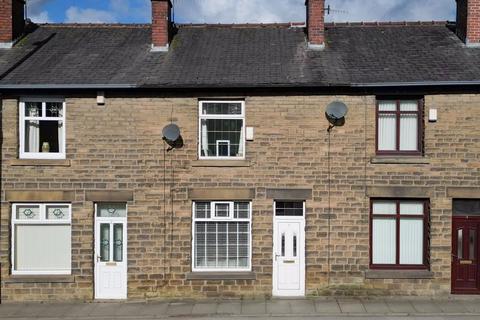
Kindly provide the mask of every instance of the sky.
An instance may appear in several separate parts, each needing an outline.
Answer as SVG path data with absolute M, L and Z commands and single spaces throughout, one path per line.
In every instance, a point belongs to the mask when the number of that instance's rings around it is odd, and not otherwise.
M 261 23 L 284 22 L 300 22 L 305 20 L 305 0 L 174 0 L 175 23 Z M 150 0 L 27 0 L 27 15 L 33 21 L 39 23 L 149 23 L 151 19 L 150 6 Z M 455 0 L 326 0 L 326 5 L 330 5 L 332 12 L 326 19 L 331 22 L 386 21 L 455 20 Z

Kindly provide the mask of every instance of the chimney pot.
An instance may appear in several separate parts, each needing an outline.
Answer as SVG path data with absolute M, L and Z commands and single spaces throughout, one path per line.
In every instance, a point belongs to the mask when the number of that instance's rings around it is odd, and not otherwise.
M 152 51 L 168 51 L 169 43 L 171 36 L 171 13 L 172 5 L 170 0 L 151 0 L 152 8 L 152 29 L 151 33 L 152 41 Z

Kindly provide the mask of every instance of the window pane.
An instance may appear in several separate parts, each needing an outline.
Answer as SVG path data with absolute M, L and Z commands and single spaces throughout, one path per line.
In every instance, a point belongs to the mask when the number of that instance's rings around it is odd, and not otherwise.
M 401 202 L 400 205 L 400 214 L 405 215 L 423 215 L 424 213 L 424 202 L 420 201 L 415 201 L 413 202 Z
M 100 217 L 126 217 L 127 214 L 126 205 L 125 203 L 98 203 L 97 206 L 97 216 Z
M 379 101 L 378 106 L 379 104 L 379 111 L 395 111 L 397 110 L 397 106 L 396 101 Z
M 195 205 L 195 216 L 197 219 L 201 219 L 210 218 L 210 203 L 208 202 L 196 202 Z
M 418 151 L 418 114 L 401 114 L 400 119 L 400 151 Z
M 248 219 L 249 217 L 249 203 L 247 202 L 236 202 L 234 205 L 234 218 L 237 219 Z
M 423 219 L 410 219 L 400 219 L 400 264 L 412 264 L 419 265 L 423 264 L 423 242 L 424 238 L 423 229 Z
M 64 128 L 63 127 L 63 122 L 59 121 L 33 121 L 25 120 L 25 139 L 24 143 L 25 147 L 25 152 L 32 152 L 55 153 L 60 152 L 63 141 Z
M 228 218 L 229 216 L 229 211 L 230 205 L 227 203 L 218 203 L 216 204 L 215 205 L 215 217 L 224 218 Z
M 63 117 L 63 103 L 59 102 L 47 102 L 46 105 L 46 116 L 49 117 Z
M 472 260 L 476 260 L 477 240 L 476 230 L 474 229 L 470 229 L 469 232 L 469 259 Z
M 114 228 L 113 233 L 114 237 L 113 242 L 114 249 L 113 247 L 113 253 L 114 255 L 113 260 L 117 262 L 122 262 L 123 260 L 123 224 L 114 224 Z
M 202 156 L 226 156 L 239 157 L 243 156 L 243 119 L 202 119 L 201 124 L 201 152 Z
M 71 268 L 71 226 L 47 225 L 17 225 L 15 228 L 15 271 L 69 271 Z
M 396 114 L 378 114 L 378 149 L 381 151 L 392 151 L 396 150 Z
M 463 229 L 459 229 L 458 231 L 457 229 L 457 253 L 458 259 L 463 259 Z
M 281 256 L 284 257 L 285 257 L 285 233 L 282 233 L 281 238 Z
M 69 206 L 63 205 L 50 205 L 46 207 L 47 215 L 47 219 L 50 220 L 68 220 L 70 217 L 70 211 Z
M 395 264 L 396 260 L 396 220 L 391 218 L 374 218 L 372 225 L 372 264 Z
M 388 214 L 395 215 L 396 213 L 396 202 L 392 201 L 375 201 L 372 206 L 373 214 Z
M 276 201 L 275 204 L 275 215 L 278 216 L 303 216 L 303 202 L 299 201 L 291 202 L 280 201 Z
M 295 234 L 293 237 L 293 257 L 296 257 L 297 255 L 297 237 Z
M 40 218 L 40 206 L 36 205 L 31 206 L 29 205 L 17 205 L 16 210 L 16 219 L 25 220 L 39 220 Z
M 409 101 L 405 100 L 407 101 L 401 101 L 400 104 L 400 111 L 418 111 L 418 101 L 414 100 Z
M 25 134 L 24 139 L 25 137 L 24 146 L 25 152 L 40 152 L 40 122 L 38 121 L 25 121 Z
M 242 104 L 240 103 L 203 103 L 202 106 L 202 114 L 205 115 L 241 115 L 242 113 Z
M 110 224 L 108 223 L 104 223 L 100 225 L 100 257 L 101 261 L 105 262 L 106 261 L 110 261 Z
M 25 102 L 25 116 L 28 117 L 41 117 L 42 115 L 42 103 L 40 102 Z

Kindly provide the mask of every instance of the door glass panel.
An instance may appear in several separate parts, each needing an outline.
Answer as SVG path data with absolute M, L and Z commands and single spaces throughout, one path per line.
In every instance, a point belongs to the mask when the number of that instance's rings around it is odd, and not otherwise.
M 100 217 L 126 217 L 127 212 L 126 209 L 126 204 L 124 203 L 98 203 L 97 206 L 97 216 Z
M 476 238 L 477 238 L 476 234 L 476 230 L 470 230 L 469 237 L 469 259 L 471 260 L 475 260 L 476 258 Z
M 113 260 L 117 262 L 121 262 L 123 259 L 123 224 L 114 224 L 114 248 L 113 250 L 114 256 Z
M 110 224 L 106 224 L 102 223 L 100 226 L 100 257 L 101 261 L 109 261 L 110 259 Z
M 285 255 L 285 234 L 283 233 L 281 237 L 281 256 L 284 257 Z
M 297 255 L 297 235 L 294 235 L 293 238 L 293 256 L 296 257 Z
M 463 259 L 463 229 L 459 229 L 458 231 L 457 229 L 457 255 L 458 259 Z

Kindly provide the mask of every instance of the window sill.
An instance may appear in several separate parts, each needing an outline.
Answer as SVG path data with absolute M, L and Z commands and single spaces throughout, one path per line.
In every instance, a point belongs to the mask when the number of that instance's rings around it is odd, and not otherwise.
M 434 275 L 432 271 L 426 270 L 366 270 L 365 273 L 365 278 L 368 279 L 432 279 Z
M 12 160 L 9 160 L 8 162 L 10 166 L 52 166 L 69 167 L 72 165 L 71 164 L 70 160 L 62 159 L 56 160 L 58 159 L 16 159 Z
M 72 275 L 43 275 L 39 276 L 29 275 L 12 275 L 6 279 L 2 282 L 9 283 L 74 283 L 76 278 Z
M 371 164 L 430 164 L 430 159 L 424 158 L 426 157 L 414 156 L 376 156 L 371 158 Z
M 256 280 L 256 274 L 253 272 L 191 272 L 186 274 L 186 280 Z
M 192 161 L 192 167 L 250 167 L 252 163 L 248 160 L 194 160 L 196 161 Z

